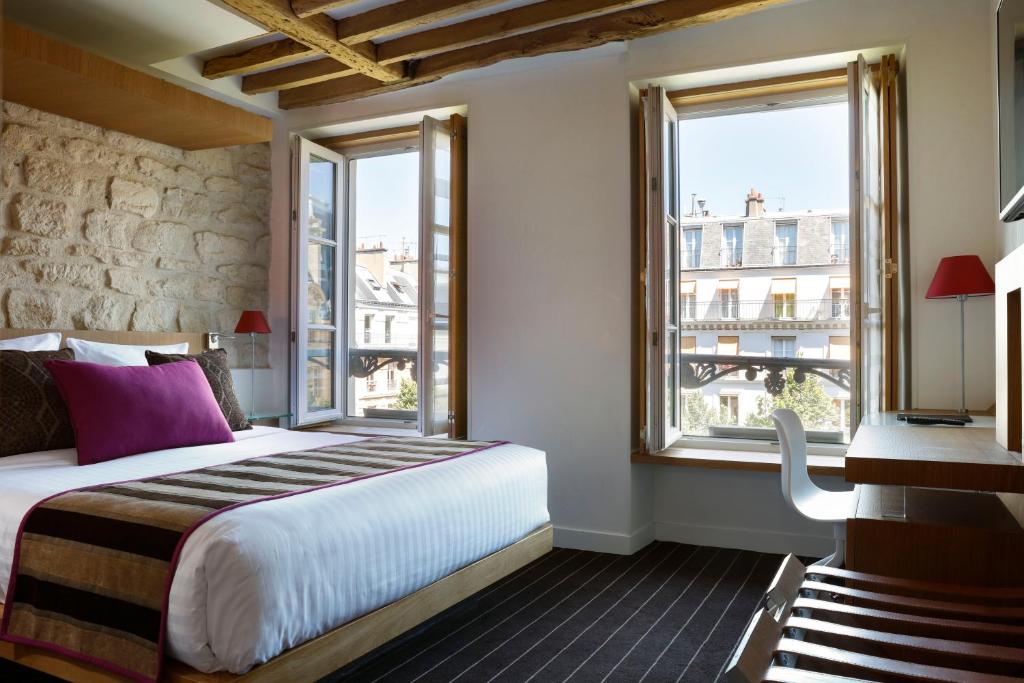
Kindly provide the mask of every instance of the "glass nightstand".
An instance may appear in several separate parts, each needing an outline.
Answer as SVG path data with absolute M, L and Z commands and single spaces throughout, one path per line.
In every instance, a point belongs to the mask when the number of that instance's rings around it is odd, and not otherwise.
M 287 428 L 289 425 L 289 419 L 293 414 L 289 412 L 283 413 L 271 413 L 265 414 L 247 415 L 246 419 L 254 425 Z

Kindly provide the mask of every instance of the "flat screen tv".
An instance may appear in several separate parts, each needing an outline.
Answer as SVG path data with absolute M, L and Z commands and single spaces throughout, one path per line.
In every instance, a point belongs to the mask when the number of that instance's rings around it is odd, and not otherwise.
M 1002 0 L 997 10 L 997 46 L 998 102 L 1001 220 L 1008 222 L 1024 218 L 1024 0 Z

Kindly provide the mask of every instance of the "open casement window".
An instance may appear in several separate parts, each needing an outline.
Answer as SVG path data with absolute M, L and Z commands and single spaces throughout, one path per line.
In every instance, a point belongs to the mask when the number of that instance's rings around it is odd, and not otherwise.
M 457 115 L 444 122 L 425 117 L 421 127 L 420 298 L 421 324 L 420 329 L 419 400 L 419 425 L 422 435 L 444 434 L 466 436 L 465 285 L 465 120 Z
M 861 56 L 848 66 L 848 77 L 851 141 L 851 280 L 853 293 L 850 310 L 853 353 L 852 372 L 852 427 L 854 431 L 863 416 L 901 407 L 904 380 L 901 371 L 900 281 L 898 277 L 901 239 L 897 201 L 896 88 L 897 65 L 894 56 L 884 56 L 877 70 L 870 69 Z
M 295 423 L 302 424 L 335 419 L 343 415 L 343 397 L 340 385 L 344 366 L 341 350 L 343 345 L 344 297 L 340 288 L 345 237 L 345 157 L 324 147 L 300 138 L 297 147 L 295 176 L 297 180 L 293 253 L 295 257 L 293 328 L 294 363 L 293 400 Z
M 466 150 L 466 119 L 456 114 L 446 121 L 424 118 L 418 135 L 380 145 L 381 131 L 366 134 L 366 140 L 334 145 L 335 151 L 300 138 L 296 148 L 294 233 L 293 396 L 295 425 L 341 419 L 354 424 L 417 426 L 423 435 L 442 434 L 466 437 Z M 407 214 L 396 213 L 384 223 L 373 207 L 389 198 L 408 207 Z
M 644 98 L 644 112 L 646 176 L 645 201 L 647 257 L 645 266 L 646 326 L 647 421 L 644 436 L 648 452 L 657 453 L 673 443 L 681 435 L 679 398 L 680 390 L 679 281 L 679 210 L 677 168 L 677 116 L 662 87 L 649 87 Z

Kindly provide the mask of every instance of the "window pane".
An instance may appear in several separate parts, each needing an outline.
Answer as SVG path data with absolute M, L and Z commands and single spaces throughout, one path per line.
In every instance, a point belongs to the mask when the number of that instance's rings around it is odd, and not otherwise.
M 770 412 L 779 407 L 793 408 L 804 422 L 811 440 L 835 442 L 848 438 L 849 374 L 849 350 L 840 341 L 850 335 L 849 206 L 849 135 L 846 102 L 689 118 L 679 122 L 680 195 L 687 198 L 680 255 L 682 280 L 695 282 L 676 296 L 683 313 L 679 334 L 694 338 L 686 382 L 679 390 L 683 433 L 718 438 L 776 438 Z M 691 237 L 702 235 L 706 254 L 699 266 L 689 260 Z M 724 374 L 709 381 L 708 369 L 715 367 Z M 737 355 L 735 360 L 714 361 L 712 355 Z
M 436 129 L 434 136 L 435 151 L 434 186 L 434 223 L 439 226 L 450 227 L 450 176 L 451 166 L 450 147 L 451 139 L 449 133 Z
M 308 248 L 307 306 L 308 310 L 308 322 L 314 324 L 334 324 L 334 293 L 336 253 L 335 247 L 317 242 L 310 242 Z
M 449 403 L 449 385 L 448 381 L 449 375 L 449 334 L 446 326 L 434 328 L 433 335 L 434 370 L 433 377 L 434 386 L 433 401 L 434 424 L 440 429 L 448 423 Z
M 335 332 L 320 330 L 308 330 L 308 337 L 306 365 L 307 385 L 307 402 L 309 411 L 316 411 L 333 409 L 336 405 L 334 393 L 334 382 Z
M 350 331 L 348 341 L 348 416 L 353 417 L 412 420 L 417 418 L 418 394 L 416 371 L 418 359 L 419 195 L 419 152 L 413 151 L 355 159 L 349 162 L 350 180 L 349 194 L 353 219 L 350 228 L 351 251 L 348 266 Z
M 309 237 L 335 240 L 335 223 L 336 201 L 335 193 L 336 183 L 335 175 L 336 171 L 334 163 L 312 155 L 309 164 Z

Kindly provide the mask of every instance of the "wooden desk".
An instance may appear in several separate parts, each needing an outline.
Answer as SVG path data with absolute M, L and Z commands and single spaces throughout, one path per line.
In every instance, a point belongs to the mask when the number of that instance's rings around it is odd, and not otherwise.
M 1019 453 L 1009 451 L 996 444 L 994 418 L 982 416 L 976 417 L 974 423 L 963 427 L 931 426 L 913 426 L 897 420 L 894 412 L 865 418 L 849 447 L 845 461 L 845 478 L 850 483 L 884 484 L 979 491 L 1024 493 L 1024 464 Z

